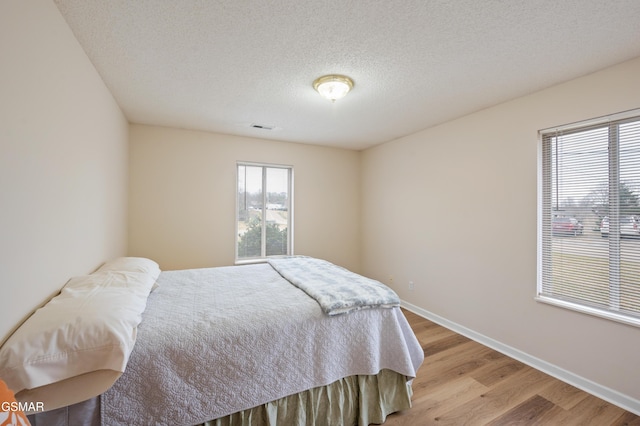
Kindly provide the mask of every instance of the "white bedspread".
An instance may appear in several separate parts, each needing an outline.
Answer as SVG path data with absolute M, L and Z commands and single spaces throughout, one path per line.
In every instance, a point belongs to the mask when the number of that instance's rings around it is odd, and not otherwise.
M 102 423 L 107 425 L 160 424 L 196 424 L 249 408 L 314 387 L 326 385 L 346 376 L 361 374 L 376 374 L 385 367 L 412 378 L 423 360 L 423 351 L 399 308 L 358 310 L 347 315 L 328 316 L 323 313 L 317 302 L 284 279 L 268 264 L 243 266 L 163 272 L 158 281 L 159 287 L 149 297 L 143 320 L 138 329 L 138 338 L 125 372 L 102 397 Z

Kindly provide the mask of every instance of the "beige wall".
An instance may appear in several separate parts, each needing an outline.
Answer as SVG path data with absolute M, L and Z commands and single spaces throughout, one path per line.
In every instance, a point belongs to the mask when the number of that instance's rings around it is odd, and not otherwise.
M 295 253 L 324 258 L 353 270 L 359 270 L 359 249 L 360 157 L 358 152 L 331 148 L 209 133 L 140 125 L 131 125 L 130 132 L 129 254 L 139 256 L 146 256 L 157 260 L 163 269 L 178 269 L 227 265 L 234 264 L 235 248 L 235 193 L 236 161 L 246 161 L 294 165 L 294 225 Z
M 60 289 L 71 276 L 88 273 L 108 258 L 126 254 L 127 123 L 118 107 L 51 0 L 3 0 L 0 4 L 0 223 L 0 341 L 35 308 Z
M 422 309 L 489 338 L 631 398 L 640 401 L 640 369 L 637 364 L 640 351 L 640 329 L 535 302 L 537 270 L 537 132 L 541 129 L 640 107 L 640 63 L 639 59 L 482 111 L 365 151 L 362 158 L 363 216 L 361 253 L 363 272 L 392 285 L 404 300 Z M 413 281 L 416 289 L 409 291 L 408 281 Z

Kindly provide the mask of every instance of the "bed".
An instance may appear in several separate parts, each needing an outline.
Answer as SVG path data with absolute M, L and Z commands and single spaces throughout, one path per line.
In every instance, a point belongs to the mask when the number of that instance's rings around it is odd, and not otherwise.
M 305 257 L 291 257 L 260 264 L 163 272 L 144 282 L 144 290 L 127 299 L 140 299 L 144 304 L 132 334 L 135 344 L 124 344 L 123 354 L 105 368 L 96 368 L 50 383 L 34 387 L 46 390 L 60 398 L 59 383 L 106 371 L 113 373 L 89 394 L 73 396 L 81 402 L 30 417 L 35 424 L 43 424 L 49 416 L 70 416 L 86 424 L 122 425 L 141 424 L 227 425 L 298 424 L 380 424 L 389 413 L 411 408 L 411 382 L 423 360 L 423 352 L 399 307 L 399 299 L 388 287 L 321 260 Z M 0 377 L 17 377 L 15 363 L 9 367 L 0 363 Z M 34 389 L 26 388 L 16 394 L 18 398 L 33 398 Z M 70 280 L 70 292 L 85 287 Z M 11 337 L 0 351 L 6 351 Z M 367 294 L 360 290 L 371 285 Z

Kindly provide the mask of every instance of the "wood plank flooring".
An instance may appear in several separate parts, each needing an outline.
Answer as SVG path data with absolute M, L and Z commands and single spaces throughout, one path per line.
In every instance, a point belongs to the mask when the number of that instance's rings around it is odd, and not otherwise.
M 413 425 L 549 425 L 640 426 L 640 417 L 591 395 L 500 353 L 434 323 L 409 311 L 403 310 L 425 352 L 425 361 L 413 383 L 413 407 L 409 410 L 391 415 L 387 419 L 384 426 Z

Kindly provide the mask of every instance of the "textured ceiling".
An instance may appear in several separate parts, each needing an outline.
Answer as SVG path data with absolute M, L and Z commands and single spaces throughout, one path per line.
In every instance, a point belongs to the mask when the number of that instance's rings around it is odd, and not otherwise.
M 501 102 L 640 56 L 640 0 L 446 0 L 346 1 L 270 0 L 54 0 L 61 12 L 130 122 L 201 130 L 279 140 L 361 149 L 394 139 Z M 356 83 L 352 92 L 334 104 L 320 97 L 312 88 L 313 79 L 328 73 L 348 74 Z M 252 124 L 275 127 L 271 130 L 251 128 Z

